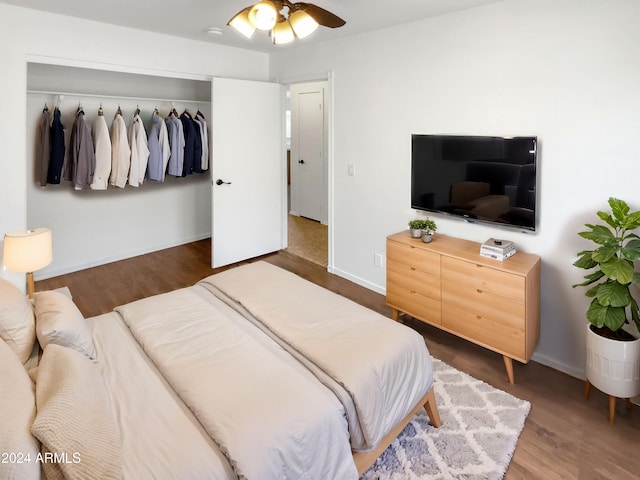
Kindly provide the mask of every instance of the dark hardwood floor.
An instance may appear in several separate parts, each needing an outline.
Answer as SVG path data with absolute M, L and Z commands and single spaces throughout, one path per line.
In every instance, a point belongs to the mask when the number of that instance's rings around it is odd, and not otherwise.
M 621 399 L 617 404 L 615 425 L 608 424 L 608 397 L 593 388 L 589 401 L 584 399 L 584 382 L 532 361 L 526 366 L 514 361 L 515 385 L 508 384 L 501 356 L 410 318 L 402 318 L 405 323 L 423 334 L 431 354 L 460 370 L 532 403 L 532 407 L 505 478 L 509 480 L 523 479 L 532 480 L 574 479 L 588 480 L 607 479 L 623 480 L 640 478 L 640 407 L 635 406 L 628 411 Z M 36 291 L 68 286 L 76 303 L 86 317 L 111 311 L 115 306 L 148 296 L 191 285 L 202 278 L 218 271 L 210 267 L 211 244 L 209 239 L 37 282 Z M 383 296 L 327 272 L 316 264 L 281 251 L 261 258 L 390 317 L 390 311 Z

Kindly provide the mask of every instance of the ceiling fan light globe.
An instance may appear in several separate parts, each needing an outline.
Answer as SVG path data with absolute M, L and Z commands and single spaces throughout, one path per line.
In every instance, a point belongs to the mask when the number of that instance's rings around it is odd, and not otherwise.
M 249 19 L 249 9 L 245 9 L 239 13 L 228 22 L 228 25 L 232 27 L 237 31 L 247 38 L 251 38 L 256 29 L 252 24 Z
M 285 20 L 276 24 L 272 30 L 271 34 L 272 36 L 272 40 L 274 44 L 284 44 L 289 43 L 293 41 L 295 37 L 292 27 L 289 22 L 289 21 Z
M 268 1 L 262 1 L 257 3 L 252 7 L 250 9 L 248 13 L 248 18 L 251 24 L 256 28 L 262 30 L 272 30 L 276 24 L 278 12 L 274 4 Z
M 309 14 L 302 10 L 294 10 L 289 16 L 289 21 L 295 33 L 298 38 L 304 38 L 308 36 L 316 30 L 318 26 L 318 24 Z

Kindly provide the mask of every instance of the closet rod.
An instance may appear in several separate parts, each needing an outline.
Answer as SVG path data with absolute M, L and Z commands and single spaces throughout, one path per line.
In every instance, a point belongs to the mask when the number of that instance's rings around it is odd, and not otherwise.
M 151 98 L 147 97 L 131 97 L 125 96 L 105 95 L 78 93 L 55 91 L 33 90 L 27 90 L 27 94 L 36 94 L 61 95 L 72 97 L 86 97 L 100 99 L 128 100 L 141 101 L 184 103 L 211 104 L 211 100 L 196 100 L 174 99 Z

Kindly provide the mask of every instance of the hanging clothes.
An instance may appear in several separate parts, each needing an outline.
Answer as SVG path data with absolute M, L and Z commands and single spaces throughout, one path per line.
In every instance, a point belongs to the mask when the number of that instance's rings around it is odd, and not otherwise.
M 124 188 L 126 184 L 129 172 L 131 152 L 128 141 L 126 125 L 121 113 L 120 108 L 118 110 L 114 117 L 111 127 L 111 140 L 112 154 L 111 165 L 110 184 L 120 188 Z
M 167 168 L 167 174 L 174 176 L 182 176 L 184 160 L 184 155 L 185 141 L 182 123 L 174 109 L 165 122 L 167 129 L 170 148 L 170 155 Z
M 209 166 L 209 142 L 208 137 L 207 124 L 204 115 L 198 110 L 195 119 L 198 124 L 200 128 L 201 135 L 202 141 L 201 169 L 203 172 L 208 170 Z
M 100 108 L 98 116 L 92 126 L 92 135 L 95 151 L 95 160 L 96 164 L 93 181 L 91 184 L 91 190 L 106 190 L 108 186 L 108 182 L 112 164 L 112 147 L 107 124 Z
M 129 128 L 129 144 L 131 151 L 131 161 L 129 175 L 129 185 L 137 187 L 143 184 L 146 172 L 150 153 L 147 144 L 147 135 L 142 121 L 138 113 L 136 113 Z
M 49 110 L 45 104 L 39 123 L 39 136 L 36 157 L 38 177 L 40 186 L 45 186 L 47 183 L 48 171 L 51 153 L 51 141 L 50 137 L 51 121 L 51 116 Z
M 162 177 L 161 181 L 164 182 L 170 156 L 171 156 L 171 150 L 169 140 L 169 136 L 166 123 L 161 121 L 160 125 L 159 140 L 162 152 L 162 168 L 161 173 Z
M 194 122 L 190 114 L 185 110 L 180 116 L 180 121 L 182 122 L 183 128 L 185 145 L 184 150 L 184 162 L 181 176 L 184 177 L 193 173 L 194 171 L 194 159 L 197 157 L 200 161 L 201 151 L 201 142 L 200 145 L 200 150 L 196 151 L 198 135 Z M 197 170 L 200 170 L 199 165 Z
M 50 132 L 50 155 L 47 176 L 47 183 L 52 184 L 60 184 L 64 162 L 65 152 L 64 126 L 61 120 L 61 113 L 58 107 L 55 107 Z
M 160 133 L 161 127 L 167 128 L 165 124 L 158 114 L 154 112 L 151 118 L 151 125 L 148 136 L 148 143 L 149 155 L 147 171 L 147 178 L 150 180 L 160 182 L 164 181 L 164 173 L 163 166 L 164 162 L 163 157 L 163 149 L 160 140 Z
M 69 160 L 65 166 L 64 175 L 65 180 L 71 181 L 75 190 L 82 190 L 88 188 L 92 184 L 95 167 L 95 153 L 90 129 L 84 117 L 84 111 L 79 106 L 72 129 L 69 148 Z

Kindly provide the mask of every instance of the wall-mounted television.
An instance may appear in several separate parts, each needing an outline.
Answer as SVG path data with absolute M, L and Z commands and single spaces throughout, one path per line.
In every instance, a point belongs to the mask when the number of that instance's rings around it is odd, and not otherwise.
M 479 222 L 533 231 L 536 227 L 536 202 L 537 136 L 510 137 L 413 134 L 411 154 L 411 208 L 458 217 L 471 222 Z

